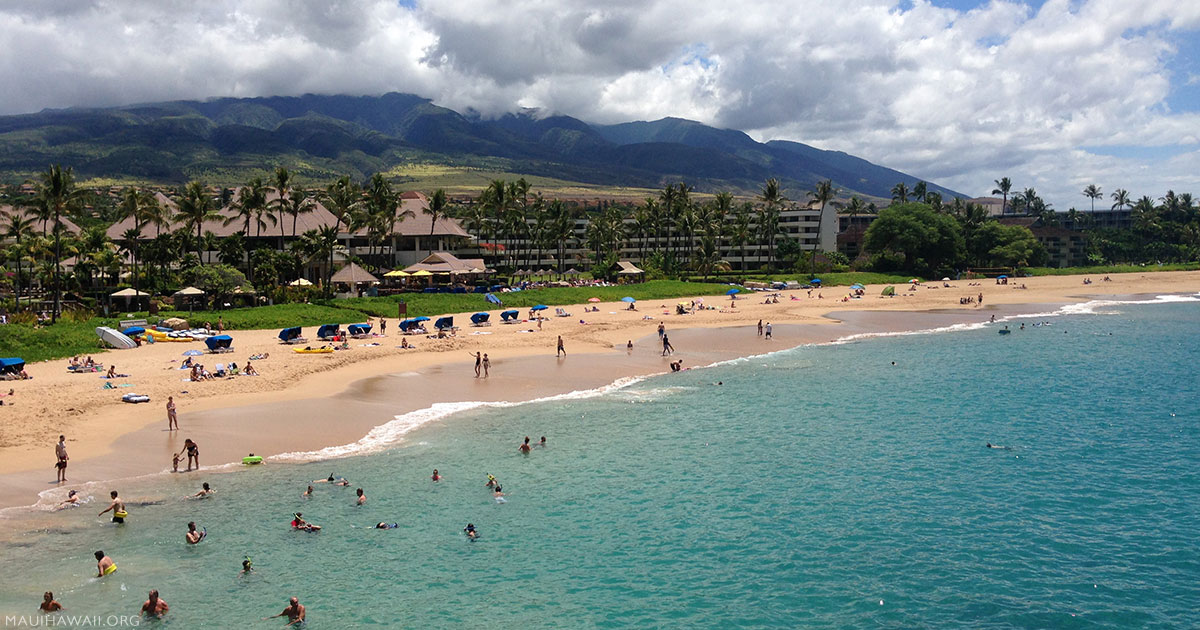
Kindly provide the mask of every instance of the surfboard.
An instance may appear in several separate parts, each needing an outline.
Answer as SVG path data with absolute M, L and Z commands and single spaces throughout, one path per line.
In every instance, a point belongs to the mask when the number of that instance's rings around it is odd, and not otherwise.
M 131 349 L 138 346 L 132 339 L 116 330 L 111 328 L 102 326 L 95 329 L 96 334 L 106 343 L 115 348 L 120 349 Z

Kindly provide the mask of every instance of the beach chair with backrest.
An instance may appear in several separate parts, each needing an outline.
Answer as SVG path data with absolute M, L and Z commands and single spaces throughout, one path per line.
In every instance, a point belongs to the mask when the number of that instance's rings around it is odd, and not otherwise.
M 563 309 L 563 308 L 559 307 L 555 309 L 556 317 L 569 317 L 572 315 Z

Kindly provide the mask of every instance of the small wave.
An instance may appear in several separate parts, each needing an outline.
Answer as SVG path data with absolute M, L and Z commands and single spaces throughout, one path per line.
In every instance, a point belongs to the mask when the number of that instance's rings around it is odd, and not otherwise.
M 323 448 L 315 451 L 291 452 L 278 454 L 265 459 L 274 462 L 306 462 L 360 455 L 381 451 L 401 441 L 404 435 L 426 424 L 461 412 L 484 408 L 508 408 L 528 404 L 585 399 L 601 396 L 625 388 L 641 381 L 646 377 L 625 377 L 598 388 L 581 390 L 524 401 L 470 401 L 435 403 L 429 407 L 396 416 L 394 420 L 375 427 L 364 437 L 353 443 Z

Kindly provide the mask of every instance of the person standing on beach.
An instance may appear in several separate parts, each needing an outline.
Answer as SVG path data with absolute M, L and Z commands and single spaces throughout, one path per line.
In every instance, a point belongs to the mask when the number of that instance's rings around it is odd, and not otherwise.
M 490 362 L 488 355 L 484 352 L 482 359 L 483 377 L 487 378 L 489 374 Z
M 60 434 L 60 439 L 56 446 L 56 455 L 57 483 L 62 483 L 67 481 L 65 474 L 69 457 L 65 445 L 65 436 Z
M 560 334 L 557 338 L 557 349 L 556 356 L 566 356 L 563 338 Z
M 764 329 L 763 320 L 759 319 L 757 326 L 757 332 L 758 336 L 762 337 L 764 333 Z
M 768 340 L 772 339 L 772 324 L 768 321 L 765 326 L 765 339 Z
M 385 337 L 386 333 L 386 318 L 380 317 L 380 335 Z
M 661 321 L 658 325 L 657 330 L 658 335 L 660 338 L 660 340 L 664 337 L 665 333 L 665 326 Z
M 475 377 L 479 378 L 481 374 L 482 358 L 481 352 L 476 352 L 473 356 L 475 360 Z
M 99 517 L 111 510 L 113 513 L 112 522 L 121 524 L 128 515 L 126 511 L 124 501 L 118 498 L 118 492 L 114 490 L 109 493 L 112 500 L 109 507 L 98 514 Z
M 304 606 L 299 603 L 297 597 L 291 597 L 289 601 L 289 605 L 279 614 L 272 616 L 263 618 L 263 620 L 273 619 L 280 617 L 287 616 L 289 620 L 287 626 L 297 625 L 304 622 L 306 617 L 306 611 Z
M 167 602 L 159 597 L 159 593 L 156 589 L 148 592 L 148 600 L 143 605 L 140 612 L 151 617 L 158 618 L 168 612 L 169 608 Z
M 223 317 L 219 315 L 217 325 L 217 329 L 218 333 L 222 333 L 223 331 Z
M 978 295 L 978 304 L 981 305 L 982 305 L 983 301 L 983 296 L 981 291 Z
M 187 456 L 187 468 L 185 472 L 189 472 L 192 470 L 193 462 L 194 461 L 196 469 L 199 470 L 198 455 L 198 445 L 188 438 L 180 452 L 181 456 L 186 450 Z
M 662 337 L 663 349 L 662 356 L 666 356 L 674 352 L 674 348 L 669 341 L 669 337 L 664 333 Z
M 167 416 L 168 414 L 169 431 L 174 430 L 178 430 L 177 413 L 175 404 L 173 401 L 173 396 L 169 396 L 166 404 Z

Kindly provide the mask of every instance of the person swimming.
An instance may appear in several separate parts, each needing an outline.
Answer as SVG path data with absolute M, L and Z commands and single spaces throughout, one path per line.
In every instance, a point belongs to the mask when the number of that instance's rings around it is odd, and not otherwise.
M 375 529 L 394 529 L 399 527 L 398 523 L 390 523 L 390 524 L 383 522 L 379 522 L 375 527 Z
M 312 483 L 329 483 L 332 485 L 345 486 L 349 486 L 350 482 L 345 478 L 340 476 L 336 477 L 331 473 L 326 479 L 313 480 Z
M 58 509 L 64 509 L 70 506 L 75 506 L 79 504 L 79 498 L 77 490 L 70 490 L 67 498 L 59 504 Z
M 186 537 L 186 542 L 189 544 L 197 544 L 205 538 L 207 534 L 205 527 L 203 531 L 197 531 L 196 526 L 194 522 L 190 522 L 187 524 L 188 530 Z
M 530 453 L 531 449 L 530 441 L 530 437 L 526 436 L 522 444 L 520 445 L 519 450 L 521 453 L 526 454 Z
M 472 523 L 468 523 L 463 531 L 470 540 L 476 540 L 478 537 L 478 533 L 475 527 Z
M 485 487 L 491 488 L 498 485 L 498 481 L 493 475 L 489 474 L 487 476 L 488 481 L 485 485 Z
M 439 473 L 438 469 L 434 469 L 431 478 L 432 481 L 437 482 L 441 480 L 442 478 Z
M 194 498 L 202 498 L 214 494 L 215 490 L 211 489 L 209 482 L 203 482 L 201 490 L 192 496 Z
M 250 556 L 246 556 L 242 562 L 242 569 L 238 575 L 245 575 L 253 572 L 252 564 L 252 560 Z
M 306 522 L 302 517 L 302 513 L 296 512 L 298 513 L 294 513 L 294 518 L 291 522 L 291 528 L 301 530 L 312 532 L 320 531 L 321 527 L 317 525 Z
M 97 577 L 103 577 L 112 574 L 117 570 L 117 564 L 101 550 L 95 552 L 94 555 L 97 561 L 98 572 Z

